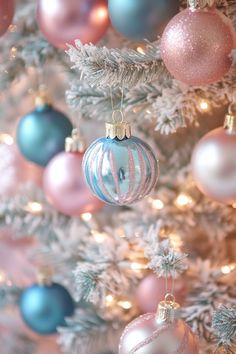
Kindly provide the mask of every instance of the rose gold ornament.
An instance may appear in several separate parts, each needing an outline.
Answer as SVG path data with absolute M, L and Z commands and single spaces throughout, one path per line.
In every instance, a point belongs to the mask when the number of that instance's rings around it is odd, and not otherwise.
M 75 39 L 79 39 L 83 43 L 88 43 L 90 42 L 95 43 L 103 37 L 109 25 L 109 21 L 107 0 L 39 0 L 37 10 L 37 21 L 40 28 L 46 39 L 56 47 L 66 49 L 68 44 L 74 44 Z
M 144 313 L 149 312 L 155 312 L 159 303 L 164 297 L 166 293 L 166 285 L 169 290 L 172 286 L 172 282 L 171 278 L 168 278 L 167 283 L 165 278 L 159 278 L 154 274 L 150 274 L 144 278 L 140 283 L 137 289 L 136 296 L 136 300 L 139 307 Z M 184 301 L 186 294 L 187 290 L 185 285 L 181 279 L 175 280 L 175 289 L 174 293 L 175 295 L 176 301 L 182 305 Z
M 96 211 L 105 205 L 91 193 L 84 179 L 82 168 L 83 153 L 84 149 L 84 144 L 80 145 L 81 142 L 77 135 L 77 130 L 73 130 L 72 138 L 66 138 L 66 152 L 60 153 L 53 158 L 48 165 L 45 170 L 43 181 L 44 192 L 49 202 L 59 211 L 70 216 L 79 216 L 83 213 Z
M 235 155 L 236 147 L 236 110 L 233 112 L 231 111 L 232 105 L 226 118 L 225 123 L 225 127 L 217 128 L 206 135 L 199 141 L 194 150 L 192 158 L 192 173 L 198 187 L 204 194 L 216 201 L 228 204 L 234 204 L 236 201 L 236 153 Z
M 179 305 L 171 298 L 166 297 L 166 300 L 159 304 L 158 314 L 152 313 L 145 314 L 137 318 L 126 327 L 120 339 L 119 354 L 195 354 L 199 354 L 198 340 L 184 321 L 180 319 L 176 319 L 176 312 L 179 308 Z
M 200 9 L 196 9 L 188 8 L 177 15 L 169 22 L 163 34 L 161 42 L 161 56 L 169 72 L 178 80 L 190 85 L 205 85 L 220 80 L 229 70 L 232 62 L 231 53 L 235 46 L 235 34 L 230 20 L 220 12 L 214 8 Z

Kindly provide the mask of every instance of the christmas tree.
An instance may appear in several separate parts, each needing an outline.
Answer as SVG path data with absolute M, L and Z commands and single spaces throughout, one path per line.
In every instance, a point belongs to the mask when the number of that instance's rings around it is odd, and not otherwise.
M 191 354 L 236 353 L 236 257 L 235 253 L 236 191 L 236 70 L 235 61 L 236 35 L 236 1 L 232 0 L 107 0 L 17 0 L 0 1 L 0 106 L 1 116 L 0 139 L 0 312 L 1 354 L 60 354 Z

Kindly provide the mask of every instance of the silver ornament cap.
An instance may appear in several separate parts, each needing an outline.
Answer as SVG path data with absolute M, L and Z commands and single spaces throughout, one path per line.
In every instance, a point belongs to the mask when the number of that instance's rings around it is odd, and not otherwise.
M 228 109 L 228 113 L 225 117 L 224 128 L 230 133 L 236 134 L 236 103 L 231 103 Z
M 178 311 L 180 309 L 180 305 L 179 304 L 175 302 L 175 298 L 172 294 L 168 294 L 165 296 L 165 300 L 160 302 L 158 306 L 157 317 L 157 322 L 160 323 L 171 323 L 175 321 L 177 317 Z
M 84 138 L 79 131 L 76 128 L 72 130 L 72 134 L 71 137 L 67 137 L 65 141 L 65 151 L 68 152 L 79 152 L 83 153 L 86 149 L 86 143 Z
M 106 123 L 106 138 L 123 140 L 131 137 L 131 125 L 124 121 L 124 116 L 123 111 L 119 110 L 115 110 L 112 114 L 112 122 L 110 122 Z

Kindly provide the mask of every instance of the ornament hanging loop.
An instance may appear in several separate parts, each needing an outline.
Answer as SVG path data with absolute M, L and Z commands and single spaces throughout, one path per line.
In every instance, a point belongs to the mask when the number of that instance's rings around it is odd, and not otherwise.
M 114 110 L 112 113 L 112 119 L 113 123 L 124 123 L 124 114 L 122 110 L 121 109 L 119 110 Z M 121 119 L 118 119 L 119 118 Z
M 199 9 L 197 8 L 203 9 L 207 7 L 213 7 L 215 3 L 215 0 L 188 0 L 188 4 L 191 10 L 192 9 Z

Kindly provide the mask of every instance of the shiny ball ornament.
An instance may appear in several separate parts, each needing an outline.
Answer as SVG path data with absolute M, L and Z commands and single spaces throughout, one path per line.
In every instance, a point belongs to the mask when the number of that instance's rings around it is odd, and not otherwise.
M 156 40 L 158 35 L 163 31 L 168 22 L 179 10 L 179 0 L 109 0 L 108 3 L 109 14 L 112 24 L 116 30 L 126 37 L 136 40 L 142 40 L 147 39 L 152 40 Z
M 17 128 L 17 143 L 20 151 L 27 160 L 31 161 L 40 166 L 46 166 L 48 163 L 55 155 L 64 150 L 64 146 L 65 138 L 71 133 L 72 125 L 69 119 L 62 113 L 56 110 L 49 104 L 42 104 L 36 106 L 35 110 L 24 116 L 20 121 Z
M 236 149 L 236 115 L 235 116 L 228 115 L 226 119 L 226 124 L 225 128 L 221 127 L 214 130 L 207 134 L 199 141 L 194 150 L 191 163 L 193 176 L 198 187 L 202 192 L 204 194 L 214 200 L 220 202 L 227 204 L 234 204 L 236 201 L 236 157 L 235 153 Z
M 78 39 L 83 43 L 95 43 L 102 38 L 109 26 L 109 20 L 107 4 L 107 0 L 50 0 L 50 6 L 47 0 L 39 0 L 37 8 L 37 22 L 45 38 L 54 46 L 62 49 L 66 49 L 68 43 L 73 45 L 75 40 Z
M 155 312 L 160 302 L 164 297 L 166 293 L 166 279 L 164 278 L 158 277 L 154 274 L 148 274 L 139 284 L 136 294 L 135 299 L 138 306 L 143 313 L 151 312 Z M 186 285 L 179 279 L 175 281 L 175 290 L 174 292 L 176 300 L 181 306 L 185 299 L 187 291 Z M 167 281 L 167 289 L 171 289 L 172 285 L 172 281 L 170 277 Z
M 198 341 L 188 325 L 182 319 L 175 319 L 172 306 L 177 306 L 177 303 L 167 302 L 161 302 L 159 306 L 159 313 L 148 313 L 140 316 L 130 323 L 125 329 L 120 339 L 119 354 L 134 354 L 136 353 L 145 354 L 199 354 L 199 348 Z M 160 306 L 166 306 L 160 310 Z
M 75 308 L 74 302 L 68 291 L 62 286 L 56 283 L 53 283 L 49 285 L 40 285 L 36 284 L 24 290 L 20 297 L 19 306 L 21 315 L 24 321 L 30 329 L 39 334 L 44 335 L 49 335 L 57 332 L 57 326 L 66 326 L 65 318 L 73 315 Z
M 82 165 L 83 153 L 78 151 L 72 152 L 70 148 L 67 152 L 62 152 L 53 158 L 45 169 L 43 185 L 45 194 L 49 202 L 59 211 L 68 216 L 78 216 L 87 212 L 93 213 L 105 205 L 102 202 L 92 194 L 84 179 Z M 76 136 L 74 136 L 75 140 Z
M 230 20 L 219 11 L 214 8 L 206 9 L 194 9 L 188 8 L 175 16 L 166 27 L 161 40 L 161 56 L 167 68 L 174 78 L 184 83 L 191 85 L 205 85 L 220 80 L 228 71 L 232 63 L 231 53 L 235 46 L 235 35 Z
M 158 177 L 158 163 L 154 154 L 150 146 L 137 137 L 131 137 L 130 132 L 130 127 L 125 123 L 115 124 L 107 123 L 107 138 L 101 138 L 97 140 L 89 147 L 84 156 L 83 163 L 84 174 L 87 182 L 92 192 L 105 203 L 113 205 L 129 205 L 142 199 L 151 192 L 156 184 Z M 115 131 L 121 129 L 121 135 L 119 131 Z
M 14 0 L 0 0 L 0 36 L 2 36 L 8 29 L 8 28 L 11 24 L 13 19 L 15 8 L 15 4 Z

